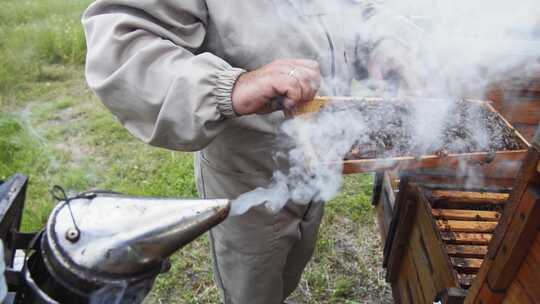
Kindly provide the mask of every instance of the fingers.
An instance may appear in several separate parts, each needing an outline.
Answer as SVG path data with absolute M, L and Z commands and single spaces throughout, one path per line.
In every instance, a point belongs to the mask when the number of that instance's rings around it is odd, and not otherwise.
M 240 76 L 234 85 L 231 98 L 235 112 L 241 115 L 245 115 L 255 113 L 268 113 L 279 110 L 268 105 L 277 97 L 282 97 L 284 101 L 282 106 L 286 109 L 291 109 L 300 104 L 314 99 L 321 84 L 321 77 L 319 65 L 316 61 L 300 59 L 285 59 L 275 61 L 256 70 L 244 74 Z
M 300 102 L 304 102 L 311 101 L 315 97 L 320 86 L 321 78 L 319 73 L 315 72 L 311 69 L 299 68 L 296 74 L 291 75 L 291 77 L 298 81 L 300 85 L 302 93 L 302 97 Z
M 298 103 L 312 100 L 316 95 L 321 83 L 321 75 L 317 64 L 310 63 L 310 61 L 300 60 L 287 60 L 285 65 L 280 65 L 278 78 L 286 77 L 287 86 L 292 90 L 291 96 L 287 96 Z M 304 65 L 291 65 L 292 62 L 308 62 L 307 67 Z M 298 95 L 295 90 L 300 90 Z M 280 91 L 284 90 L 282 86 Z M 317 67 L 316 69 L 312 67 Z

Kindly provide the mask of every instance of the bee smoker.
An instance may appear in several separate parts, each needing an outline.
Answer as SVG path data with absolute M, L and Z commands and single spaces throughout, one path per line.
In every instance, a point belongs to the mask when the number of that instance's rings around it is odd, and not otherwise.
M 156 277 L 167 268 L 167 258 L 175 252 L 227 218 L 231 202 L 221 199 L 207 200 L 134 197 L 108 192 L 85 192 L 71 198 L 63 196 L 50 215 L 45 228 L 37 233 L 22 233 L 18 231 L 23 208 L 27 177 L 17 175 L 0 185 L 0 210 L 8 210 L 0 215 L 0 236 L 5 244 L 6 279 L 9 292 L 4 303 L 140 303 L 149 292 Z M 14 251 L 22 248 L 26 253 L 25 258 L 14 259 Z M 63 194 L 59 187 L 56 192 Z

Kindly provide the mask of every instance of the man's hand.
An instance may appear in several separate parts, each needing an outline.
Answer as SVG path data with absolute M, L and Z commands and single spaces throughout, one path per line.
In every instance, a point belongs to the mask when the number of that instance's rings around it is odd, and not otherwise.
M 242 74 L 235 83 L 232 94 L 233 109 L 239 115 L 256 114 L 265 114 L 273 111 L 270 106 L 270 102 L 276 98 L 283 98 L 283 103 L 285 110 L 289 110 L 305 102 L 313 100 L 320 86 L 321 80 L 321 76 L 319 66 L 317 62 L 311 60 L 293 59 L 288 59 L 284 60 L 277 60 L 260 68 L 253 71 Z

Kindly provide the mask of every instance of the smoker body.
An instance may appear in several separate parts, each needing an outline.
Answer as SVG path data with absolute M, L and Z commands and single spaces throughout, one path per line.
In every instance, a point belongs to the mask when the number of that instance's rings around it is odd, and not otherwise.
M 88 192 L 60 201 L 52 212 L 44 229 L 35 233 L 18 233 L 23 207 L 27 180 L 25 176 L 17 175 L 0 185 L 0 209 L 5 211 L 0 218 L 0 236 L 6 245 L 6 276 L 10 293 L 4 303 L 140 303 L 150 290 L 156 277 L 167 268 L 169 256 L 228 217 L 230 202 L 226 200 L 169 199 L 127 196 L 109 192 Z M 14 252 L 19 249 L 24 250 L 26 254 L 22 261 L 14 262 Z

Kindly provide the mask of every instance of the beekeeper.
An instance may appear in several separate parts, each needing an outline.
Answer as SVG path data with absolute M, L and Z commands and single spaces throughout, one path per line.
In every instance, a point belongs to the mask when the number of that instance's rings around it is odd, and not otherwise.
M 381 78 L 392 69 L 398 69 L 405 77 L 403 60 L 387 54 L 407 52 L 407 40 L 404 26 L 392 16 L 363 1 L 287 0 L 252 1 L 236 0 L 101 0 L 92 4 L 85 13 L 83 19 L 88 48 L 86 71 L 87 82 L 104 103 L 132 134 L 149 144 L 174 150 L 197 151 L 195 167 L 198 190 L 203 198 L 233 198 L 256 187 L 268 185 L 274 170 L 288 166 L 276 154 L 278 128 L 285 118 L 275 101 L 280 96 L 285 109 L 309 101 L 316 95 L 348 95 L 353 78 Z M 221 290 L 224 304 L 258 304 L 283 303 L 297 286 L 304 268 L 313 254 L 324 205 L 319 203 L 300 205 L 290 203 L 275 215 L 260 207 L 252 209 L 243 216 L 231 217 L 210 232 L 215 279 Z

